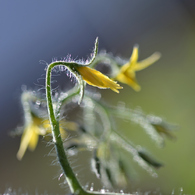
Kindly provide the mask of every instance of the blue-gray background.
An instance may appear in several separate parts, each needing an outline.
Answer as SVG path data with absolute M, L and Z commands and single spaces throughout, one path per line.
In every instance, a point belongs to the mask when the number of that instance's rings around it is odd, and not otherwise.
M 195 97 L 194 89 L 195 59 L 194 51 L 195 45 L 195 1 L 174 0 L 170 1 L 121 0 L 93 1 L 88 0 L 76 1 L 6 1 L 0 0 L 0 90 L 1 94 L 0 101 L 0 193 L 10 186 L 16 189 L 21 188 L 30 192 L 36 192 L 63 193 L 64 189 L 60 187 L 58 179 L 59 169 L 55 166 L 51 166 L 53 158 L 47 156 L 51 148 L 46 148 L 44 142 L 40 142 L 35 152 L 27 152 L 20 163 L 16 158 L 16 154 L 19 147 L 20 138 L 9 138 L 8 133 L 18 125 L 22 125 L 22 112 L 20 102 L 21 85 L 26 85 L 28 89 L 41 88 L 38 84 L 43 84 L 43 77 L 45 65 L 38 62 L 43 60 L 49 63 L 53 58 L 66 57 L 69 53 L 74 58 L 87 58 L 91 52 L 95 38 L 99 36 L 99 49 L 105 49 L 113 54 L 129 58 L 134 44 L 140 44 L 140 59 L 147 57 L 157 50 L 163 54 L 161 60 L 149 68 L 137 74 L 139 82 L 143 88 L 138 94 L 125 85 L 118 96 L 111 91 L 103 91 L 104 98 L 111 103 L 116 104 L 119 100 L 125 102 L 128 107 L 134 108 L 139 106 L 146 112 L 163 116 L 168 120 L 180 125 L 180 129 L 177 133 L 177 141 L 173 142 L 167 141 L 164 149 L 157 148 L 140 129 L 128 129 L 128 123 L 123 124 L 123 133 L 131 138 L 137 144 L 144 145 L 166 165 L 158 171 L 159 178 L 154 179 L 142 170 L 139 176 L 129 187 L 128 192 L 131 188 L 145 190 L 160 190 L 166 194 L 170 194 L 172 190 L 183 188 L 185 193 L 195 193 L 195 165 L 195 157 L 194 153 L 195 143 L 195 123 L 194 119 L 195 109 L 194 101 Z M 91 164 L 88 162 L 85 167 L 81 167 L 85 174 Z M 81 181 L 87 183 L 81 174 Z M 92 178 L 87 182 L 91 184 Z

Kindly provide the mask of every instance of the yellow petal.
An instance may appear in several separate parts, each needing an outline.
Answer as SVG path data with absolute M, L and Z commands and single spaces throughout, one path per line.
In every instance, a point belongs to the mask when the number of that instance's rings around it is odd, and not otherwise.
M 40 130 L 39 129 L 37 126 L 34 126 L 33 129 L 31 136 L 31 138 L 29 142 L 28 148 L 32 151 L 34 151 L 37 145 L 39 137 L 39 134 L 38 134 Z
M 137 63 L 138 57 L 138 45 L 134 46 L 133 50 L 130 60 L 129 64 L 130 62 L 130 66 L 131 64 L 132 66 Z
M 42 124 L 43 120 L 43 119 L 38 117 L 33 114 L 32 113 L 32 117 L 33 123 L 34 125 L 39 126 Z
M 32 130 L 31 125 L 28 125 L 26 129 L 25 129 L 21 139 L 20 147 L 18 152 L 17 155 L 18 160 L 21 160 L 29 144 L 33 131 L 33 128 Z
M 131 72 L 135 71 L 135 66 L 137 65 L 138 55 L 138 46 L 136 46 L 138 45 L 134 46 L 132 54 L 130 58 L 129 62 L 122 66 L 120 72 L 127 73 L 127 75 L 129 71 Z
M 42 122 L 42 126 L 45 130 L 46 131 L 45 134 L 49 132 L 50 134 L 51 132 L 51 128 L 50 121 L 47 119 Z
M 114 91 L 118 93 L 119 93 L 118 89 L 122 89 L 122 87 L 114 81 L 109 78 L 100 72 L 94 69 L 92 69 L 88 67 L 77 67 L 78 72 L 80 73 L 83 79 L 84 80 L 90 85 L 101 88 L 109 88 Z
M 129 62 L 125 64 L 120 68 L 120 70 L 119 74 L 121 74 L 127 72 L 128 69 L 130 69 L 130 63 Z
M 60 127 L 60 132 L 61 136 L 63 139 L 67 138 L 67 134 L 65 130 L 64 129 Z
M 149 57 L 135 64 L 134 69 L 135 71 L 139 71 L 151 65 L 157 61 L 161 56 L 162 55 L 158 52 L 156 52 Z
M 125 75 L 126 74 L 118 74 L 116 78 L 119 82 L 121 82 L 130 86 L 136 91 L 140 91 L 141 88 L 134 77 L 130 77 Z

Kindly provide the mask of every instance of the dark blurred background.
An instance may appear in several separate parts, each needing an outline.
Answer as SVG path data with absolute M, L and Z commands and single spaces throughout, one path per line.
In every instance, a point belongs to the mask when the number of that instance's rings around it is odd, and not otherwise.
M 194 118 L 195 112 L 195 91 L 194 87 L 195 77 L 195 57 L 194 53 L 195 43 L 195 0 L 176 0 L 168 1 L 152 0 L 148 1 L 142 0 L 122 0 L 92 1 L 88 0 L 76 1 L 49 1 L 0 1 L 0 56 L 1 61 L 0 82 L 1 99 L 0 104 L 1 115 L 0 132 L 0 193 L 3 193 L 6 188 L 11 186 L 15 189 L 20 189 L 24 191 L 55 194 L 63 194 L 65 189 L 59 185 L 64 181 L 58 181 L 59 167 L 51 165 L 54 158 L 47 155 L 52 148 L 46 147 L 45 141 L 40 141 L 34 153 L 27 151 L 22 161 L 17 161 L 16 156 L 20 142 L 20 138 L 11 138 L 8 133 L 22 123 L 23 115 L 20 102 L 21 86 L 26 85 L 28 89 L 40 89 L 43 83 L 45 64 L 38 61 L 43 60 L 49 63 L 54 58 L 66 57 L 69 53 L 74 58 L 87 58 L 93 49 L 95 37 L 99 36 L 99 48 L 128 59 L 131 54 L 134 44 L 139 44 L 140 52 L 140 61 L 156 51 L 162 52 L 162 58 L 154 65 L 138 73 L 137 78 L 143 90 L 137 93 L 127 86 L 123 85 L 124 89 L 117 95 L 110 90 L 103 90 L 103 97 L 111 104 L 116 105 L 119 100 L 125 102 L 128 107 L 135 108 L 139 105 L 144 112 L 158 115 L 164 117 L 168 121 L 179 125 L 180 129 L 176 132 L 177 140 L 173 142 L 168 140 L 165 148 L 159 150 L 142 130 L 136 127 L 128 130 L 128 123 L 122 124 L 123 134 L 129 136 L 134 143 L 144 146 L 166 166 L 157 171 L 159 177 L 155 179 L 142 170 L 126 191 L 130 193 L 132 189 L 140 189 L 141 191 L 158 190 L 165 194 L 171 194 L 172 190 L 179 191 L 183 189 L 186 194 L 195 194 L 195 157 L 194 153 L 195 145 L 195 122 Z M 86 167 L 81 167 L 85 174 L 89 169 L 90 162 L 86 162 Z M 82 183 L 87 184 L 84 176 L 80 175 Z M 90 186 L 94 179 L 88 179 L 88 183 Z M 102 187 L 97 183 L 96 189 Z

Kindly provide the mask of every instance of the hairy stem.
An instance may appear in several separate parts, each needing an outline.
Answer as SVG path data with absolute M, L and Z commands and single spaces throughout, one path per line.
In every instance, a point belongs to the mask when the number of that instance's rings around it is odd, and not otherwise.
M 53 106 L 51 90 L 51 74 L 52 68 L 56 65 L 60 65 L 54 63 L 49 65 L 47 70 L 46 77 L 46 95 L 48 111 L 49 118 L 51 125 L 52 129 L 53 141 L 54 142 L 58 158 L 59 161 L 62 168 L 67 181 L 71 191 L 71 193 L 82 194 L 83 194 L 84 190 L 83 189 L 79 183 L 68 161 L 67 156 L 64 149 L 59 128 L 59 123 L 56 119 Z

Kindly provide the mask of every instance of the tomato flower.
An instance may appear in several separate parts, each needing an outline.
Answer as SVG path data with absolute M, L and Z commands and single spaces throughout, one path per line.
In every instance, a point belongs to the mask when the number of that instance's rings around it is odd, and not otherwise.
M 47 119 L 39 118 L 35 116 L 32 113 L 32 117 L 30 122 L 28 122 L 24 129 L 24 131 L 21 140 L 20 146 L 17 154 L 17 158 L 20 160 L 22 159 L 28 147 L 31 151 L 34 151 L 38 143 L 39 138 L 39 134 L 40 135 L 44 136 L 52 133 L 51 128 L 50 121 Z M 69 130 L 75 130 L 78 128 L 76 123 L 67 121 L 64 121 L 60 122 L 60 132 L 63 139 L 64 139 L 67 137 L 66 132 L 63 128 L 63 127 Z
M 79 72 L 83 79 L 85 81 L 90 85 L 100 88 L 109 88 L 114 91 L 114 92 L 119 93 L 118 89 L 122 89 L 122 87 L 116 82 L 112 80 L 108 77 L 100 72 L 96 70 L 86 66 L 79 66 L 75 69 Z
M 157 52 L 153 54 L 149 57 L 143 60 L 138 62 L 138 46 L 135 46 L 133 50 L 132 54 L 129 61 L 121 67 L 120 71 L 116 76 L 114 79 L 122 83 L 124 83 L 132 87 L 135 91 L 139 91 L 141 88 L 137 82 L 136 79 L 136 71 L 139 71 L 149 66 L 155 62 L 159 59 L 161 55 Z

